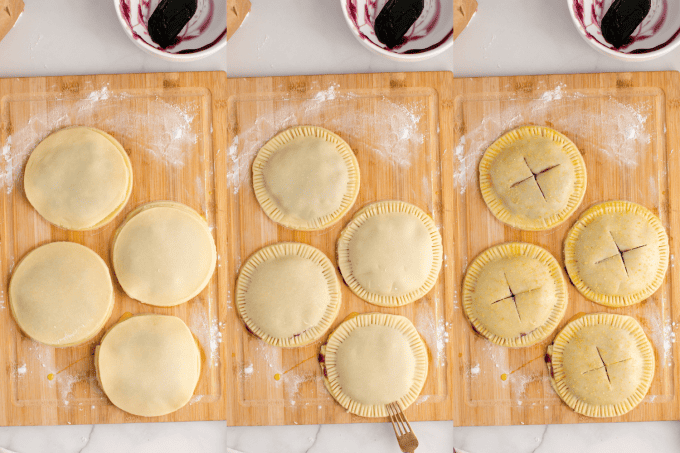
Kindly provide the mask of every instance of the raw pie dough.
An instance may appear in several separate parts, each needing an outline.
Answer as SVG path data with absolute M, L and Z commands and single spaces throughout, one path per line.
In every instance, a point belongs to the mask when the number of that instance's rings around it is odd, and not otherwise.
M 244 265 L 239 274 L 236 287 L 236 302 L 239 313 L 250 331 L 265 341 L 275 346 L 294 347 L 308 344 L 320 338 L 330 327 L 339 312 L 341 301 L 341 287 L 333 265 L 323 253 L 314 247 L 300 243 L 280 243 L 265 247 L 252 255 Z
M 398 402 L 403 410 L 413 403 L 421 392 L 427 377 L 428 369 L 428 354 L 423 341 L 413 325 L 407 318 L 397 315 L 373 313 L 357 315 L 343 322 L 329 335 L 327 343 L 321 347 L 320 362 L 324 375 L 324 382 L 329 392 L 348 412 L 364 417 L 384 417 L 388 415 L 386 404 Z
M 131 164 L 128 155 L 118 141 L 105 132 L 90 127 L 69 127 L 53 133 L 39 143 L 28 159 L 24 177 L 24 187 L 27 198 L 40 215 L 53 224 L 71 230 L 89 230 L 98 228 L 108 223 L 124 208 L 131 194 L 133 181 Z
M 662 284 L 668 267 L 669 259 L 668 237 L 660 219 L 647 209 L 637 204 L 626 201 L 612 201 L 594 205 L 584 212 L 569 232 L 565 241 L 565 264 L 570 277 L 575 286 L 587 299 L 608 307 L 622 307 L 637 303 L 651 296 Z
M 79 244 L 68 242 L 55 242 L 38 247 L 24 256 L 15 269 L 9 285 L 9 300 L 12 313 L 22 331 L 31 338 L 44 344 L 57 347 L 74 346 L 88 341 L 100 331 L 110 316 L 114 305 L 114 295 L 112 282 L 109 270 L 105 262 L 92 250 Z
M 133 211 L 119 228 L 114 237 L 112 249 L 112 259 L 114 270 L 120 284 L 128 296 L 147 304 L 159 306 L 174 306 L 187 301 L 198 295 L 208 283 L 215 269 L 217 256 L 215 244 L 207 223 L 200 215 L 186 205 L 169 201 L 147 203 Z
M 176 411 L 188 403 L 194 392 L 199 380 L 201 369 L 201 352 L 193 334 L 181 319 L 173 316 L 148 314 L 134 316 L 115 325 L 105 334 L 95 353 L 95 362 L 100 385 L 111 402 L 119 408 L 131 414 L 149 417 L 160 416 Z
M 493 215 L 503 222 L 519 229 L 534 231 L 550 229 L 565 221 L 579 206 L 584 196 L 587 182 L 585 163 L 578 149 L 568 138 L 551 128 L 535 126 L 524 126 L 506 133 L 487 149 L 480 163 L 480 186 L 483 198 Z
M 531 244 L 517 242 L 498 245 L 483 251 L 469 266 L 463 284 L 463 299 L 464 311 L 476 331 L 494 343 L 502 346 L 517 347 L 531 346 L 547 338 L 557 326 L 565 313 L 568 301 L 566 283 L 561 269 L 557 261 L 547 250 Z
M 298 230 L 319 230 L 327 227 L 339 220 L 353 205 L 359 192 L 360 176 L 358 161 L 348 144 L 338 136 L 322 128 L 305 126 L 291 128 L 279 134 L 267 143 L 258 153 L 253 164 L 253 184 L 256 198 L 267 215 L 274 221 L 287 227 Z
M 436 283 L 441 266 L 443 253 L 441 237 L 432 218 L 416 206 L 400 201 L 381 201 L 367 206 L 357 212 L 351 221 L 341 233 L 337 248 L 338 265 L 346 283 L 357 296 L 373 304 L 383 306 L 401 306 L 412 302 L 426 295 Z
M 654 376 L 655 362 L 653 349 L 640 324 L 633 318 L 623 315 L 598 313 L 583 316 L 566 325 L 548 348 L 547 362 L 551 377 L 551 384 L 562 400 L 577 413 L 591 417 L 610 417 L 623 415 L 631 410 L 641 402 L 650 388 Z

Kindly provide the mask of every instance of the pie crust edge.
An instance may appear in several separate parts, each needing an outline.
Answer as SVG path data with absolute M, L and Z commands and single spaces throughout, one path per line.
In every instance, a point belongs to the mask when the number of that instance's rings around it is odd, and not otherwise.
M 554 129 L 543 126 L 521 126 L 506 133 L 496 140 L 484 153 L 479 165 L 479 174 L 480 190 L 485 203 L 495 217 L 502 222 L 519 229 L 529 231 L 541 231 L 551 229 L 566 221 L 579 207 L 585 195 L 587 184 L 587 174 L 584 159 L 575 144 L 567 137 Z M 494 160 L 502 151 L 504 147 L 521 138 L 540 136 L 549 138 L 562 145 L 565 152 L 574 166 L 575 185 L 566 207 L 551 217 L 529 221 L 518 216 L 509 211 L 505 206 L 502 199 L 497 195 L 491 180 L 490 170 Z

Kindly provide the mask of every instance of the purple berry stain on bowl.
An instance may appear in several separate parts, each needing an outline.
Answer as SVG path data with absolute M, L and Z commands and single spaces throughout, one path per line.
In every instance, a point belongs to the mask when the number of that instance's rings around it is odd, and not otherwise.
M 447 0 L 389 0 L 379 11 L 380 0 L 366 0 L 362 8 L 358 7 L 359 0 L 347 0 L 347 10 L 354 26 L 361 39 L 392 52 L 406 54 L 420 54 L 436 49 L 448 41 L 453 35 L 453 28 L 439 41 L 424 48 L 400 50 L 409 44 L 416 43 L 431 34 L 439 22 L 442 8 L 441 2 Z M 412 18 L 413 21 L 402 34 L 401 30 Z M 423 5 L 417 16 L 415 15 L 419 8 L 419 3 Z M 384 18 L 379 17 L 384 14 Z
M 182 30 L 189 22 L 196 12 L 198 7 L 197 0 L 162 0 L 160 4 L 155 9 L 148 21 L 148 28 L 149 34 L 152 40 L 164 49 L 176 43 L 179 34 Z
M 609 8 L 601 23 L 601 28 L 604 39 L 615 47 L 619 48 L 629 43 L 634 32 L 649 13 L 651 8 L 651 0 L 616 0 Z
M 408 31 L 415 23 L 422 13 L 424 9 L 424 0 L 390 0 L 382 9 L 375 21 L 374 27 L 377 39 L 391 49 L 399 45 L 404 41 L 404 37 Z
M 664 48 L 673 42 L 680 34 L 680 28 L 667 41 L 650 48 L 629 49 L 637 43 L 641 43 L 655 36 L 663 27 L 666 22 L 668 11 L 668 0 L 615 0 L 605 12 L 606 0 L 593 0 L 589 9 L 584 7 L 585 0 L 573 0 L 573 9 L 586 37 L 619 52 L 634 54 L 643 54 L 653 52 Z
M 162 0 L 152 12 L 152 5 L 157 2 L 153 0 L 140 0 L 134 12 L 131 6 L 131 0 L 120 0 L 120 11 L 134 39 L 142 41 L 149 45 L 165 52 L 177 54 L 189 54 L 201 52 L 212 47 L 225 38 L 227 33 L 226 26 L 213 41 L 200 47 L 177 50 L 178 46 L 183 43 L 187 43 L 201 36 L 210 26 L 213 20 L 215 8 L 215 2 L 224 0 Z M 157 38 L 162 42 L 157 42 L 152 35 L 152 16 L 157 13 L 161 14 L 167 7 L 168 14 L 173 9 L 187 5 L 193 2 L 197 5 L 193 13 L 175 36 L 169 44 L 166 37 Z M 168 4 L 162 10 L 161 7 L 164 3 Z M 162 23 L 158 28 L 162 28 Z

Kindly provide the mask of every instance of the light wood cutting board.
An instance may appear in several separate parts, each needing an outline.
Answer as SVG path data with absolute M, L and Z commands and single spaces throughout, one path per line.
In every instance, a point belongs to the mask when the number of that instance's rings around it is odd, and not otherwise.
M 39 425 L 208 420 L 223 420 L 225 416 L 225 355 L 221 338 L 226 312 L 226 238 L 220 235 L 226 228 L 226 200 L 216 195 L 225 188 L 220 177 L 220 151 L 226 150 L 226 74 L 219 72 L 194 73 L 183 73 L 17 78 L 0 80 L 0 175 L 0 280 L 0 367 L 4 370 L 0 385 L 0 425 Z M 93 249 L 110 265 L 109 250 L 113 233 L 128 213 L 140 204 L 159 199 L 175 200 L 189 205 L 205 217 L 213 229 L 219 256 L 217 271 L 204 291 L 190 302 L 171 308 L 147 306 L 127 297 L 118 284 L 114 283 L 116 302 L 106 330 L 125 313 L 154 313 L 176 315 L 183 319 L 198 338 L 205 356 L 201 377 L 193 399 L 187 406 L 167 416 L 147 418 L 130 415 L 114 407 L 99 389 L 94 371 L 93 352 L 104 331 L 84 345 L 59 349 L 43 346 L 22 335 L 11 317 L 6 298 L 9 277 L 18 260 L 33 248 L 48 242 L 64 240 L 80 243 Z M 50 225 L 33 210 L 23 193 L 21 177 L 24 159 L 43 136 L 66 125 L 86 125 L 103 129 L 121 142 L 131 158 L 134 180 L 132 196 L 125 209 L 108 225 L 90 232 L 70 232 Z
M 563 241 L 567 231 L 584 209 L 599 201 L 623 199 L 643 204 L 660 216 L 670 235 L 671 262 L 664 284 L 652 297 L 640 304 L 623 309 L 609 309 L 585 300 L 573 286 L 569 285 L 569 305 L 558 331 L 577 313 L 609 312 L 629 315 L 638 319 L 652 342 L 656 353 L 655 377 L 648 395 L 636 409 L 619 418 L 596 419 L 579 416 L 560 401 L 551 388 L 544 359 L 546 348 L 554 336 L 533 347 L 521 349 L 506 349 L 494 346 L 473 332 L 461 309 L 459 291 L 454 299 L 453 356 L 454 377 L 452 390 L 453 418 L 455 426 L 676 420 L 680 412 L 678 354 L 675 335 L 680 324 L 679 277 L 675 262 L 679 250 L 676 238 L 680 227 L 680 101 L 680 77 L 677 72 L 502 77 L 454 80 L 454 117 L 455 152 L 444 156 L 444 203 L 452 209 L 453 223 L 444 226 L 452 229 L 454 260 L 448 270 L 459 289 L 468 263 L 487 247 L 507 241 L 525 241 L 547 248 L 563 266 Z M 576 214 L 555 229 L 539 233 L 523 232 L 504 225 L 494 218 L 484 203 L 478 187 L 477 168 L 482 151 L 505 131 L 526 123 L 552 126 L 572 139 L 584 155 L 588 174 L 588 188 L 583 202 Z
M 247 332 L 233 305 L 233 289 L 240 265 L 255 251 L 266 245 L 282 241 L 304 242 L 319 248 L 336 264 L 335 245 L 340 231 L 359 208 L 375 200 L 396 199 L 414 203 L 433 216 L 442 233 L 445 257 L 443 270 L 435 288 L 422 300 L 398 309 L 380 308 L 359 300 L 343 282 L 341 310 L 333 328 L 352 312 L 383 312 L 401 314 L 412 320 L 424 338 L 431 356 L 428 378 L 420 398 L 406 411 L 411 420 L 451 420 L 452 346 L 448 339 L 451 335 L 452 305 L 446 302 L 453 299 L 456 285 L 447 269 L 452 266 L 452 230 L 443 226 L 456 222 L 443 204 L 442 181 L 446 174 L 441 164 L 443 155 L 452 155 L 453 94 L 451 73 L 401 73 L 397 74 L 341 75 L 310 77 L 286 77 L 228 80 L 228 98 L 229 188 L 228 213 L 229 221 L 229 300 L 227 304 L 227 408 L 227 422 L 229 426 L 368 422 L 377 420 L 350 415 L 332 399 L 324 387 L 317 357 L 322 339 L 304 348 L 284 349 L 271 347 Z M 255 198 L 250 181 L 251 163 L 260 147 L 282 129 L 299 124 L 312 124 L 330 129 L 345 139 L 356 153 L 361 170 L 361 189 L 353 209 L 340 222 L 321 232 L 297 232 L 278 226 L 266 217 Z

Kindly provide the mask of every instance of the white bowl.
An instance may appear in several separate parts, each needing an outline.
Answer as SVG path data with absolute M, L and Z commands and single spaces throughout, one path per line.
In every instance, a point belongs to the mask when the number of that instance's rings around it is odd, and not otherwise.
M 354 36 L 366 47 L 376 53 L 395 60 L 404 61 L 421 61 L 431 58 L 444 52 L 453 46 L 453 2 L 449 0 L 425 0 L 425 9 L 416 22 L 406 34 L 406 43 L 393 49 L 389 49 L 377 39 L 373 25 L 378 15 L 388 0 L 340 0 L 341 5 L 345 19 Z
M 180 42 L 163 50 L 149 37 L 147 22 L 161 0 L 114 0 L 114 5 L 120 22 L 129 38 L 139 47 L 149 53 L 170 61 L 193 61 L 201 59 L 213 54 L 226 46 L 226 0 L 198 0 L 198 8 L 196 13 L 178 36 Z
M 611 5 L 616 0 L 567 0 L 572 19 L 581 35 L 592 47 L 605 54 L 621 60 L 632 61 L 647 61 L 667 54 L 680 45 L 680 0 L 651 0 L 652 6 L 650 12 L 633 34 L 633 42 L 620 48 L 615 48 L 603 38 L 600 26 L 601 21 Z

